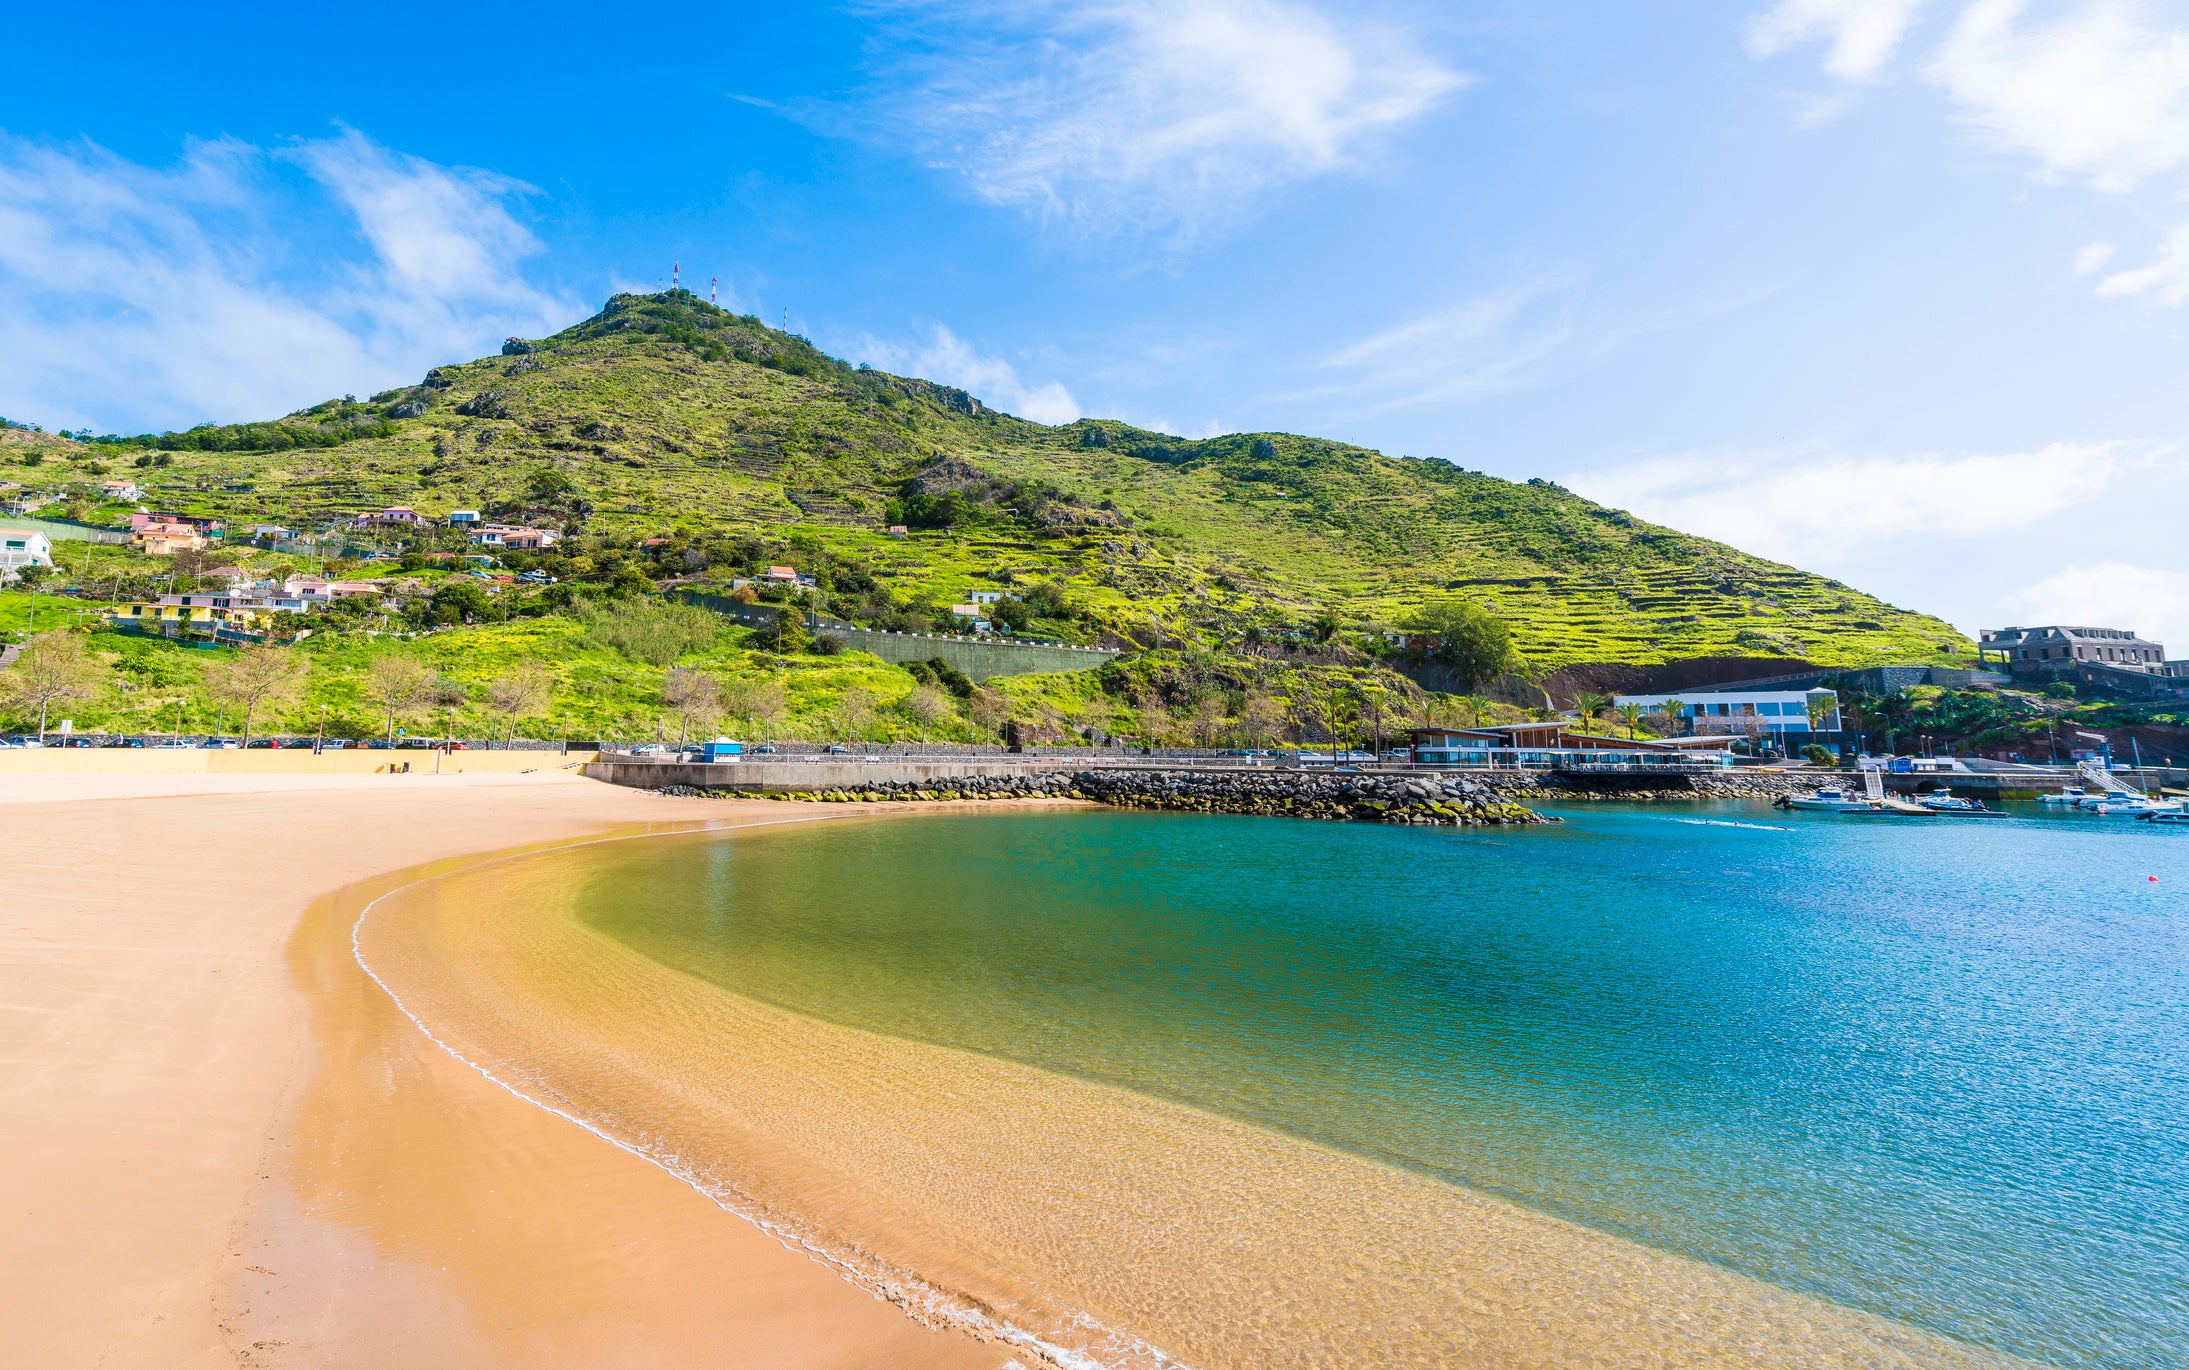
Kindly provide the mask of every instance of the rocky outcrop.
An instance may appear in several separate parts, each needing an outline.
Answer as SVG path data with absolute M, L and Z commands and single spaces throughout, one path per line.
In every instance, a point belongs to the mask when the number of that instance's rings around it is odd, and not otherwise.
M 882 802 L 1046 798 L 1078 799 L 1124 807 L 1199 812 L 1248 814 L 1438 826 L 1483 826 L 1555 822 L 1485 784 L 1469 779 L 1428 775 L 1356 775 L 1288 770 L 1228 771 L 1105 769 L 1007 776 L 972 776 L 932 782 L 881 782 L 855 788 L 776 793 L 765 797 L 790 801 Z M 663 793 L 717 797 L 756 797 L 741 792 L 672 786 Z

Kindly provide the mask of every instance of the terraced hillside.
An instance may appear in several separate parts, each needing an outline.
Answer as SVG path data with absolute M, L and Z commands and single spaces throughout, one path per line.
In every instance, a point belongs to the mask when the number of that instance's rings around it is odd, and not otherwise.
M 742 529 L 802 537 L 870 570 L 900 601 L 948 604 L 997 579 L 1058 579 L 1084 609 L 1083 633 L 1214 646 L 1347 627 L 1399 626 L 1423 600 L 1456 592 L 1477 600 L 1509 623 L 1517 648 L 1540 670 L 1576 662 L 1651 663 L 1699 656 L 1800 657 L 1831 664 L 1934 659 L 1969 648 L 1953 628 L 1833 582 L 1591 503 L 1545 481 L 1508 482 L 1434 461 L 1391 457 L 1336 441 L 1270 432 L 1188 441 L 1104 420 L 1049 427 L 995 412 L 964 391 L 844 365 L 797 339 L 678 293 L 615 297 L 598 316 L 552 337 L 430 373 L 420 383 L 359 400 L 335 400 L 278 420 L 130 439 L 0 446 L 0 478 L 89 500 L 101 473 L 134 475 L 153 508 L 318 529 L 390 503 L 564 524 L 621 544 L 681 532 L 695 544 Z M 888 538 L 889 522 L 913 523 L 913 537 Z

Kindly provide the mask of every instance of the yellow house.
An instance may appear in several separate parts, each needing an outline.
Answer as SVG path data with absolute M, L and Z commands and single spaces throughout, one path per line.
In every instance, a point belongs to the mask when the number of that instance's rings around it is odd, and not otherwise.
M 132 627 L 170 637 L 198 635 L 263 637 L 269 634 L 276 620 L 276 611 L 257 608 L 239 608 L 189 602 L 186 596 L 165 596 L 159 601 L 118 606 L 109 617 L 118 626 Z

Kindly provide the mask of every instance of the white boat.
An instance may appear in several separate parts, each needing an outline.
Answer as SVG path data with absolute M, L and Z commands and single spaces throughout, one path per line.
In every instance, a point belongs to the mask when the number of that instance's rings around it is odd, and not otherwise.
M 1943 794 L 1924 797 L 1917 801 L 1922 807 L 1935 813 L 1957 816 L 2000 816 L 1997 812 L 1986 808 L 1980 800 L 1965 798 L 1958 798 Z
M 2141 820 L 2154 824 L 2171 826 L 2178 825 L 2189 826 L 2189 813 L 2179 806 L 2168 809 L 2160 809 L 2141 816 Z
M 2094 811 L 2102 816 L 2142 818 L 2165 812 L 2179 812 L 2179 805 L 2161 805 L 2140 797 L 2123 797 L 2116 802 L 2099 805 Z
M 1842 813 L 1867 813 L 1873 808 L 1872 802 L 1864 796 L 1840 789 L 1827 787 L 1805 796 L 1793 795 L 1781 796 L 1776 806 L 1789 809 Z
M 2084 788 L 2079 786 L 2066 786 L 2056 794 L 2040 794 L 2036 801 L 2041 804 L 2073 806 L 2090 796 Z

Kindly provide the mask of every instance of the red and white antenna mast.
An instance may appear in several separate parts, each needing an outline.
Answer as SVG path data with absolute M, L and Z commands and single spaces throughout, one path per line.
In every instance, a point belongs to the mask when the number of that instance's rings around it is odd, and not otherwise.
M 672 274 L 672 291 L 680 287 L 680 261 L 673 261 Z
M 710 276 L 710 305 L 717 304 L 717 286 L 718 278 Z

